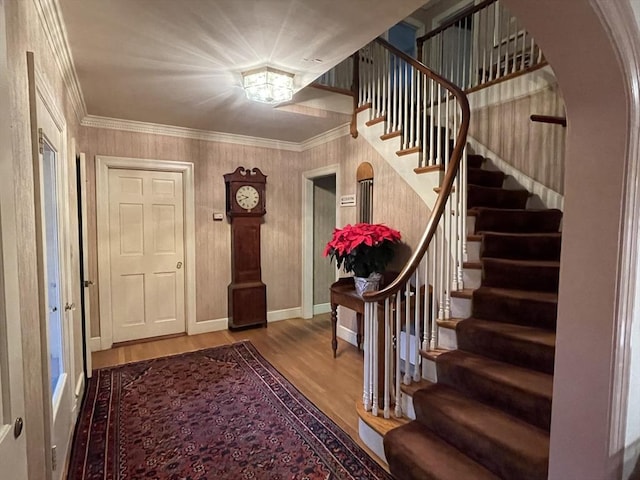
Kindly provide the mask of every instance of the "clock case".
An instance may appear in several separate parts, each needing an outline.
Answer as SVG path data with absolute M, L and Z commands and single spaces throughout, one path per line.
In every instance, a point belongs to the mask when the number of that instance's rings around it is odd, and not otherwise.
M 232 330 L 263 326 L 267 326 L 266 307 L 266 286 L 261 279 L 260 229 L 266 209 L 265 196 L 266 176 L 258 168 L 248 169 L 239 166 L 233 173 L 224 175 L 226 190 L 226 207 L 228 219 L 231 225 L 231 266 L 232 278 L 228 288 L 228 327 Z M 244 185 L 251 185 L 259 192 L 259 201 L 253 209 L 247 210 L 239 206 L 236 201 L 236 191 Z

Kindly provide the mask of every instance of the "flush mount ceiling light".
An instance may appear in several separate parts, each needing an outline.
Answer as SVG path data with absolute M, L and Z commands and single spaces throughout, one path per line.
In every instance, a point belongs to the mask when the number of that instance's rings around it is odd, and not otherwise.
M 259 69 L 243 73 L 243 85 L 248 99 L 264 103 L 273 104 L 291 100 L 293 93 L 293 74 L 274 69 L 270 67 L 264 67 Z

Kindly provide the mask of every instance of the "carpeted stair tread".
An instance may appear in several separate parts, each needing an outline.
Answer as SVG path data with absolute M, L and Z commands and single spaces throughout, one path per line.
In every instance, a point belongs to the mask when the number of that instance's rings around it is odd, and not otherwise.
M 558 232 L 562 218 L 562 211 L 555 209 L 546 209 L 534 210 L 490 208 L 480 207 L 476 207 L 472 209 L 475 219 L 475 233 L 486 232 L 532 233 Z
M 468 208 L 480 207 L 484 207 L 506 209 L 524 209 L 529 197 L 529 192 L 523 189 L 515 190 L 474 185 L 468 184 L 467 204 Z
M 456 328 L 457 345 L 459 349 L 497 360 L 549 374 L 553 374 L 555 350 L 555 332 L 538 328 L 475 318 L 471 317 L 457 323 Z
M 485 157 L 481 155 L 477 154 L 468 154 L 467 157 L 467 167 L 470 168 L 481 168 L 481 167 L 485 160 Z
M 436 434 L 486 468 L 504 479 L 533 480 L 546 480 L 548 471 L 549 437 L 547 432 L 491 407 L 475 401 L 451 388 L 440 384 L 433 384 L 415 392 L 413 397 L 416 419 Z
M 467 173 L 467 184 L 498 188 L 503 186 L 505 175 L 502 171 L 496 170 L 487 170 L 479 168 L 468 168 Z
M 506 287 L 514 289 L 557 292 L 559 279 L 559 270 L 560 266 L 559 261 L 539 260 L 530 260 L 491 258 L 482 258 L 483 269 L 482 276 L 482 285 L 494 287 Z
M 392 430 L 385 435 L 384 440 L 385 456 L 396 480 L 500 480 L 500 478 L 483 467 L 427 429 L 416 420 L 403 426 Z
M 541 292 L 482 286 L 473 291 L 472 302 L 472 317 L 507 323 L 531 326 L 555 331 L 557 312 L 557 305 L 558 297 L 556 292 Z
M 453 350 L 438 357 L 436 361 L 439 382 L 454 388 L 482 402 L 500 409 L 510 414 L 548 431 L 550 423 L 553 376 L 547 374 L 519 367 L 460 350 Z
M 518 233 L 496 232 L 483 232 L 480 253 L 481 258 L 482 257 L 521 259 L 560 260 L 561 242 L 562 236 L 560 232 L 542 233 Z

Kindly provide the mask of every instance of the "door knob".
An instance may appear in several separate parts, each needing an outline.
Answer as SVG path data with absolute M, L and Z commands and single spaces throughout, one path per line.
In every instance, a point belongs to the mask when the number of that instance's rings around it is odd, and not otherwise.
M 55 307 L 50 307 L 50 313 L 55 313 L 58 309 L 58 308 L 54 306 Z
M 94 282 L 90 280 L 86 280 L 83 283 L 83 285 L 84 287 L 88 287 L 94 284 Z
M 75 306 L 75 304 L 74 303 L 68 304 L 70 303 L 66 303 L 64 308 L 66 312 L 67 311 L 72 310 Z
M 23 419 L 21 417 L 17 417 L 15 421 L 14 426 L 14 438 L 18 438 L 21 434 L 23 429 L 24 423 Z

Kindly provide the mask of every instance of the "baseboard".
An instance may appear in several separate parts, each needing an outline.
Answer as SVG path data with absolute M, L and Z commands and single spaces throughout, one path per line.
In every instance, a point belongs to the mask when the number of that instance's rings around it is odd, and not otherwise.
M 313 308 L 313 314 L 315 315 L 329 313 L 331 310 L 331 304 L 329 303 L 324 303 L 322 304 L 314 305 Z
M 301 307 L 296 307 L 292 308 L 272 311 L 267 312 L 267 319 L 268 323 L 294 318 L 301 318 L 302 314 Z
M 357 345 L 357 337 L 355 332 L 339 324 L 337 327 L 336 335 L 340 338 L 355 346 Z
M 228 327 L 228 318 L 225 317 L 223 318 L 206 320 L 202 321 L 196 322 L 188 328 L 188 335 L 193 335 L 207 333 L 217 331 L 226 330 Z
M 90 348 L 91 352 L 101 351 L 102 350 L 101 343 L 101 337 L 91 337 L 90 340 Z

